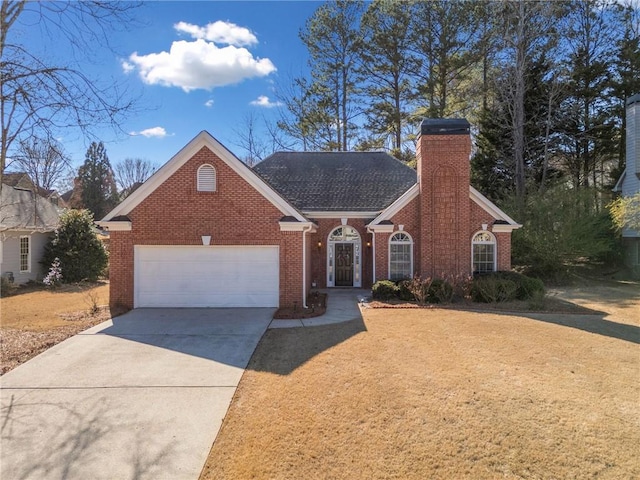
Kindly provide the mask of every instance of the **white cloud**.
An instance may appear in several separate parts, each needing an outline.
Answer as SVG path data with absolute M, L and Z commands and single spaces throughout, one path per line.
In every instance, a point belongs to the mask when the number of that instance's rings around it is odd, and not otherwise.
M 121 62 L 124 73 L 127 74 L 131 73 L 134 69 L 135 71 L 135 66 L 125 60 L 124 60 Z
M 279 102 L 272 102 L 267 96 L 261 95 L 257 99 L 250 102 L 251 105 L 269 108 L 280 106 L 283 105 Z
M 203 104 L 207 107 L 210 108 L 214 105 L 214 101 L 213 99 L 209 99 Z
M 143 136 L 147 138 L 163 138 L 167 136 L 167 132 L 166 132 L 165 128 L 157 126 L 159 127 L 154 127 L 150 128 L 137 132 L 134 131 L 130 132 L 130 135 L 135 136 Z
M 200 39 L 192 42 L 184 41 L 177 41 L 173 42 L 169 52 L 152 53 L 147 55 L 139 55 L 135 51 L 129 58 L 129 63 L 135 65 L 143 82 L 152 85 L 174 86 L 182 88 L 186 92 L 196 89 L 209 89 L 238 83 L 249 78 L 265 76 L 277 70 L 269 58 L 259 59 L 255 58 L 247 49 L 236 47 L 232 45 L 220 48 L 213 43 Z
M 237 25 L 230 22 L 217 21 L 213 23 L 210 23 L 203 27 L 185 22 L 179 22 L 173 26 L 179 32 L 188 33 L 193 39 L 201 39 L 217 43 L 239 46 L 255 45 L 258 41 L 256 37 L 249 29 Z

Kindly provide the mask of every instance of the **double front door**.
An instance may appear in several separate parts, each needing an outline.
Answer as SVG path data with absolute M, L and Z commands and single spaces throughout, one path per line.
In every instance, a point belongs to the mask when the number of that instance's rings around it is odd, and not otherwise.
M 354 259 L 353 244 L 351 243 L 335 243 L 335 263 L 336 269 L 335 282 L 335 286 L 353 286 Z

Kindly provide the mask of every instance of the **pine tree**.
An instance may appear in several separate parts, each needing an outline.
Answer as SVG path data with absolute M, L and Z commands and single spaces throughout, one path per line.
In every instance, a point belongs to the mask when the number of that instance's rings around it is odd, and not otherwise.
M 100 219 L 113 208 L 117 204 L 118 200 L 117 186 L 114 178 L 114 174 L 104 146 L 102 142 L 92 142 L 86 153 L 84 164 L 80 168 L 78 174 L 80 185 L 82 192 L 82 201 L 84 208 L 88 209 L 93 214 L 94 218 Z

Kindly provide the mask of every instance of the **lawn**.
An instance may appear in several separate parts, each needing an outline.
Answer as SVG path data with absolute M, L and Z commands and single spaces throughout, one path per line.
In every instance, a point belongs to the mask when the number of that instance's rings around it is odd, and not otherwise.
M 92 326 L 110 318 L 109 310 L 104 307 L 108 304 L 109 285 L 105 282 L 94 284 L 70 284 L 51 290 L 41 285 L 22 287 L 17 290 L 15 294 L 0 299 L 0 350 L 1 354 L 0 373 L 3 374 L 13 368 L 63 340 Z
M 637 284 L 612 289 L 575 289 L 559 293 L 592 310 L 591 315 L 478 313 L 436 309 L 364 309 L 363 318 L 335 326 L 268 331 L 260 343 L 241 382 L 200 479 L 383 479 L 601 478 L 606 479 L 640 478 L 640 381 L 640 289 Z

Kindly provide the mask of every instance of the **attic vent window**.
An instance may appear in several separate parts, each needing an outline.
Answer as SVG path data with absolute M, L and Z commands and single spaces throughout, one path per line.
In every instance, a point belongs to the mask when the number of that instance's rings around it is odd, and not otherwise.
M 197 190 L 201 192 L 216 192 L 216 173 L 215 169 L 212 165 L 206 164 L 199 167 L 197 174 Z

